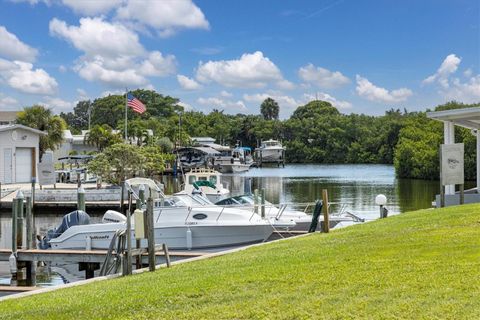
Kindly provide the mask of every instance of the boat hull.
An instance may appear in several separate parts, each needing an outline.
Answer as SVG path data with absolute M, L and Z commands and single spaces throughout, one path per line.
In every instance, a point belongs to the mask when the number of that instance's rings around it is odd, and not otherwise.
M 193 249 L 219 247 L 231 246 L 264 241 L 269 238 L 274 229 L 268 224 L 259 224 L 257 225 L 194 225 L 163 227 L 156 227 L 154 230 L 155 244 L 165 244 L 171 249 Z M 93 228 L 84 228 L 89 226 L 82 226 L 73 232 L 71 236 L 67 235 L 63 235 L 50 241 L 52 249 L 71 249 L 84 250 L 87 246 L 87 238 L 90 237 L 91 249 L 98 250 L 105 250 L 109 248 L 112 239 L 116 231 L 126 227 L 120 224 L 100 224 L 98 225 L 90 225 Z M 147 247 L 146 240 L 141 240 L 141 247 Z M 133 230 L 132 233 L 132 244 L 135 248 L 135 240 Z

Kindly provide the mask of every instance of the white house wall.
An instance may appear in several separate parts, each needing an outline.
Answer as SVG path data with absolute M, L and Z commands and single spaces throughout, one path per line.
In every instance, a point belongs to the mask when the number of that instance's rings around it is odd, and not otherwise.
M 12 181 L 15 183 L 16 179 L 15 148 L 35 148 L 35 164 L 38 164 L 39 160 L 39 135 L 30 131 L 25 130 L 20 128 L 0 132 L 0 181 L 4 182 L 4 149 L 12 148 Z M 16 131 L 16 140 L 13 140 L 12 135 L 12 131 Z

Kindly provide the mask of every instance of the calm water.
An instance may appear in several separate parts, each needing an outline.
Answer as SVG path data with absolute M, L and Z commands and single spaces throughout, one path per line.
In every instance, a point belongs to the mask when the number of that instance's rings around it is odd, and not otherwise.
M 273 203 L 300 203 L 313 202 L 321 197 L 322 189 L 328 189 L 329 201 L 347 204 L 350 211 L 368 219 L 374 219 L 378 217 L 378 208 L 374 203 L 375 196 L 381 193 L 386 195 L 388 200 L 387 207 L 392 215 L 412 210 L 432 207 L 431 203 L 439 189 L 439 181 L 432 181 L 401 179 L 395 179 L 394 167 L 386 165 L 288 165 L 284 168 L 257 168 L 240 175 L 224 175 L 221 182 L 235 194 L 239 194 L 251 188 L 251 190 L 265 188 L 267 200 Z M 47 267 L 40 270 L 37 285 L 55 285 L 83 279 L 83 274 L 77 271 L 78 265 L 67 265 Z M 47 229 L 55 227 L 60 221 L 61 215 L 45 212 L 36 214 L 36 226 L 39 233 L 45 233 Z M 0 248 L 9 248 L 11 239 L 11 218 L 9 213 L 2 213 L 0 217 Z M 168 193 L 176 191 L 180 184 L 179 179 L 171 177 L 162 177 Z M 7 263 L 0 263 L 0 284 L 9 284 L 10 280 Z M 100 221 L 100 215 L 93 215 L 93 221 Z

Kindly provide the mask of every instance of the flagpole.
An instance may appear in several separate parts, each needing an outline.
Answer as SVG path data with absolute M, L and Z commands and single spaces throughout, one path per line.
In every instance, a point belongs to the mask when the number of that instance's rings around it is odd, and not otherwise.
M 125 130 L 124 128 L 125 134 L 125 143 L 127 143 L 127 133 L 128 135 L 127 128 L 127 124 L 128 108 L 128 88 L 126 88 L 126 92 L 125 109 Z

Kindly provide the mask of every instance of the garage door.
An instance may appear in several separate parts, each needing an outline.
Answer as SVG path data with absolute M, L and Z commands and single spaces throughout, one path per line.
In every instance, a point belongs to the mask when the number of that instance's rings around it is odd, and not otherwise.
M 19 183 L 27 182 L 31 182 L 32 174 L 32 148 L 16 148 L 15 160 L 16 166 L 16 182 Z

